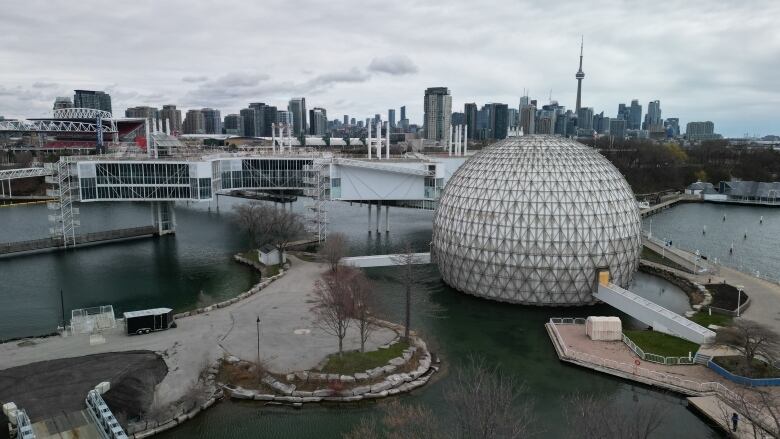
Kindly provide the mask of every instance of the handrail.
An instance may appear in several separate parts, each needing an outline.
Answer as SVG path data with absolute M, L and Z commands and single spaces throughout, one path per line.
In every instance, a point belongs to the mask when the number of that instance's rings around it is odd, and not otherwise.
M 642 359 L 650 362 L 667 365 L 691 365 L 695 364 L 693 357 L 668 357 L 656 354 L 644 352 L 644 351 L 624 333 L 622 335 L 622 341 L 638 356 Z
M 98 391 L 93 389 L 89 391 L 86 400 L 87 409 L 90 415 L 93 420 L 101 430 L 101 436 L 108 439 L 128 439 L 127 435 L 103 399 Z

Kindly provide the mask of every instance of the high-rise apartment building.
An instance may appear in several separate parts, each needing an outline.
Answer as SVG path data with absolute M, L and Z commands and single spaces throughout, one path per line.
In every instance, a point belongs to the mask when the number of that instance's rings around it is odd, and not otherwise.
M 293 117 L 292 113 L 288 110 L 277 110 L 277 123 L 281 125 L 283 125 L 292 126 L 293 122 Z
M 476 103 L 466 103 L 464 106 L 464 114 L 465 124 L 467 128 L 468 134 L 468 139 L 475 139 L 477 134 L 476 124 L 477 120 L 477 115 L 478 111 Z
M 241 109 L 239 113 L 242 120 L 243 133 L 242 135 L 246 137 L 256 137 L 257 135 L 258 116 L 257 112 L 255 108 L 244 108 L 246 109 Z
M 146 118 L 150 124 L 155 123 L 157 119 L 160 119 L 160 112 L 157 108 L 148 106 L 138 106 L 136 107 L 130 107 L 125 110 L 125 117 L 132 118 Z M 163 121 L 162 129 L 165 130 L 165 125 Z
M 487 105 L 490 107 L 489 118 L 490 138 L 498 140 L 504 139 L 508 136 L 509 120 L 508 104 L 498 103 L 491 103 Z
M 663 121 L 661 115 L 660 100 L 649 101 L 647 114 L 645 116 L 643 126 L 642 128 L 649 131 L 663 131 Z
M 451 122 L 453 126 L 456 126 L 465 124 L 465 113 L 461 112 L 453 112 L 451 116 Z
M 536 134 L 536 106 L 531 104 L 527 103 L 521 107 L 520 112 L 520 127 L 524 134 Z M 528 102 L 527 97 L 526 98 L 526 102 Z
M 103 91 L 81 90 L 75 90 L 74 99 L 74 108 L 88 108 L 111 112 L 112 112 L 111 96 Z
M 514 131 L 518 128 L 519 124 L 519 110 L 515 108 L 508 108 L 509 124 L 509 129 Z
M 664 126 L 666 129 L 669 137 L 679 137 L 680 133 L 679 118 L 667 118 L 664 122 Z
M 53 110 L 58 110 L 62 109 L 73 108 L 74 106 L 73 102 L 70 97 L 56 97 L 56 98 L 53 105 Z
M 171 133 L 175 135 L 182 132 L 183 129 L 182 124 L 182 117 L 181 110 L 178 110 L 175 105 L 163 105 L 162 109 L 159 113 L 162 125 L 165 125 L 165 121 L 167 120 L 170 127 Z
M 323 108 L 315 107 L 309 111 L 309 115 L 310 127 L 309 134 L 319 136 L 324 136 L 327 132 L 327 127 L 328 123 L 326 110 Z
M 205 119 L 202 110 L 192 109 L 187 111 L 183 125 L 183 132 L 186 134 L 205 134 Z
M 306 103 L 304 96 L 299 98 L 291 98 L 288 104 L 288 109 L 292 114 L 293 135 L 299 136 L 308 132 Z
M 407 119 L 406 114 L 406 108 L 405 106 L 401 106 L 400 109 L 400 120 L 404 120 Z
M 200 109 L 204 119 L 204 134 L 222 134 L 222 119 L 220 110 L 217 110 L 209 108 Z
M 230 114 L 225 117 L 223 126 L 225 134 L 239 136 L 243 136 L 244 134 L 243 124 L 242 117 L 238 114 Z
M 433 87 L 425 90 L 424 101 L 424 120 L 423 137 L 430 140 L 445 140 L 449 135 L 451 124 L 452 98 L 449 91 L 446 87 Z
M 706 121 L 702 122 L 689 122 L 686 126 L 686 136 L 689 141 L 694 141 L 709 140 L 719 138 L 720 136 L 714 133 L 714 123 L 710 121 Z
M 612 119 L 609 123 L 609 135 L 617 139 L 624 139 L 626 135 L 627 125 L 627 121 L 622 119 Z
M 356 120 L 353 116 L 353 118 L 350 118 L 350 122 L 349 125 L 354 126 L 356 126 Z
M 349 119 L 348 115 L 343 115 L 343 124 L 345 125 L 349 125 Z
M 396 116 L 395 109 L 388 109 L 388 120 L 389 128 L 393 128 L 393 130 L 396 126 Z
M 636 130 L 641 129 L 642 115 L 642 107 L 636 99 L 631 102 L 629 117 L 629 121 L 627 129 Z
M 594 112 L 593 108 L 587 107 L 581 107 L 577 114 L 577 136 L 590 136 L 594 130 L 593 124 Z

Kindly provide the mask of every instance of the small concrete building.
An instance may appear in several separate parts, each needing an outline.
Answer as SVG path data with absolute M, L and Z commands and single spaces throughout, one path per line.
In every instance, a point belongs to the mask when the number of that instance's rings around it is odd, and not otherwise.
M 713 190 L 714 188 L 714 184 L 707 182 L 696 181 L 690 185 L 685 189 L 685 194 L 690 195 L 701 195 L 703 191 L 708 190 L 706 189 Z
M 275 247 L 267 243 L 257 250 L 258 254 L 258 259 L 263 265 L 268 266 L 278 265 L 283 262 L 284 259 L 279 250 Z

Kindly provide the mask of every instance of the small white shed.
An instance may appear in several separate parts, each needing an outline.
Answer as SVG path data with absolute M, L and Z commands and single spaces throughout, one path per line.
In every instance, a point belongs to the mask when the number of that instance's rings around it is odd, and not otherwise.
M 586 320 L 586 333 L 591 340 L 606 341 L 618 341 L 622 340 L 622 324 L 620 318 L 616 317 L 594 316 L 589 316 Z
M 278 265 L 283 262 L 282 256 L 277 248 L 269 244 L 266 244 L 257 250 L 258 254 L 258 258 L 260 262 L 264 265 L 269 266 Z

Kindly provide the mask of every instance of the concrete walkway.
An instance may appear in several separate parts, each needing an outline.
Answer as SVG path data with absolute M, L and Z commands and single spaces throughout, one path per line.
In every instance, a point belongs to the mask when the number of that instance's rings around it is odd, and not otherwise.
M 709 419 L 719 425 L 723 430 L 728 431 L 731 436 L 741 439 L 755 438 L 753 424 L 741 415 L 736 433 L 732 430 L 731 419 L 731 414 L 738 411 L 716 396 L 703 396 L 701 397 L 691 397 L 687 398 L 690 405 Z M 764 430 L 758 429 L 760 435 Z
M 313 368 L 328 355 L 337 351 L 338 339 L 316 327 L 311 310 L 313 297 L 312 292 L 314 282 L 327 267 L 323 264 L 306 262 L 290 256 L 292 266 L 287 274 L 256 294 L 231 306 L 177 320 L 178 328 L 140 336 L 126 336 L 121 327 L 105 335 L 106 343 L 90 347 L 89 336 L 53 337 L 0 344 L 0 370 L 46 360 L 74 357 L 97 353 L 136 350 L 151 350 L 161 354 L 169 368 L 168 374 L 156 388 L 156 399 L 163 404 L 178 400 L 195 381 L 206 364 L 212 363 L 227 353 L 249 361 L 257 359 L 257 317 L 261 318 L 260 345 L 260 357 L 270 371 L 282 373 Z M 393 340 L 397 334 L 389 329 L 376 329 L 368 343 L 367 348 L 374 349 Z M 345 340 L 344 346 L 346 350 L 359 348 L 359 336 L 353 326 Z

